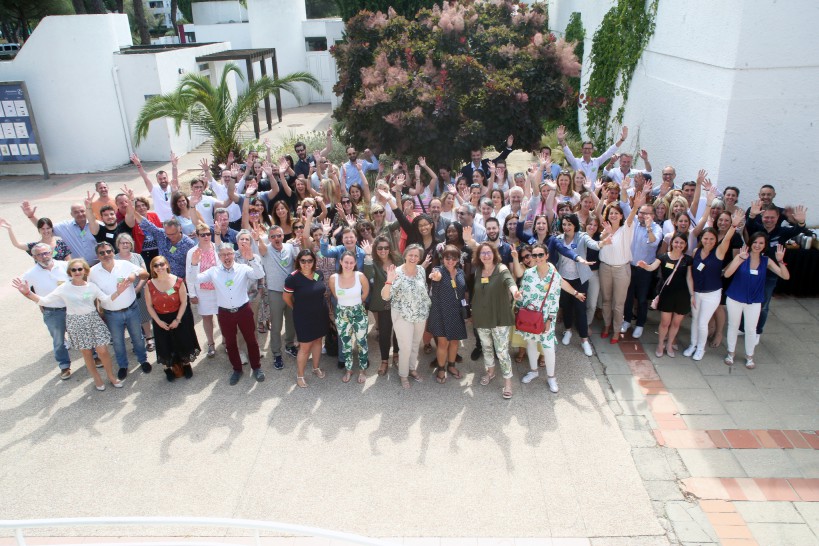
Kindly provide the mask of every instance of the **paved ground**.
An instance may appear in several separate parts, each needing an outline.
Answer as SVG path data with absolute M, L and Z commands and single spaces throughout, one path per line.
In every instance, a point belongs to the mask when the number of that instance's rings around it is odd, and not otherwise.
M 306 390 L 294 388 L 294 360 L 277 373 L 266 360 L 267 382 L 258 385 L 246 376 L 237 387 L 229 387 L 227 355 L 196 363 L 194 379 L 168 384 L 158 372 L 148 375 L 133 370 L 123 390 L 95 391 L 76 355 L 75 376 L 64 383 L 57 378 L 47 335 L 34 306 L 14 292 L 8 281 L 29 267 L 29 258 L 0 240 L 5 259 L 0 262 L 0 306 L 15 318 L 0 321 L 0 343 L 11 349 L 0 374 L 0 510 L 3 518 L 152 515 L 190 515 L 283 521 L 381 537 L 414 546 L 552 545 L 779 544 L 819 544 L 819 402 L 816 394 L 819 302 L 777 299 L 752 372 L 738 366 L 730 375 L 714 349 L 699 364 L 683 357 L 654 359 L 655 323 L 651 321 L 642 340 L 613 346 L 595 341 L 598 355 L 589 360 L 576 345 L 558 348 L 560 395 L 550 395 L 542 380 L 527 386 L 517 384 L 511 402 L 500 399 L 500 381 L 484 388 L 475 381 L 481 371 L 476 362 L 463 365 L 464 379 L 441 386 L 429 379 L 404 393 L 393 370 L 386 378 L 370 377 L 366 385 L 342 384 L 332 361 L 324 363 L 329 375 Z M 99 175 L 56 176 L 48 183 L 33 177 L 0 178 L 0 216 L 12 220 L 22 241 L 35 237 L 16 205 L 27 195 L 52 219 L 66 219 L 69 207 L 96 179 L 142 187 L 132 167 Z M 227 530 L 84 528 L 73 532 L 81 537 L 115 536 L 226 536 Z M 313 107 L 287 113 L 278 131 L 325 127 L 328 112 Z M 183 156 L 179 167 L 193 175 L 200 153 Z M 308 544 L 290 539 L 270 539 L 278 545 Z M 525 153 L 511 160 L 525 163 Z

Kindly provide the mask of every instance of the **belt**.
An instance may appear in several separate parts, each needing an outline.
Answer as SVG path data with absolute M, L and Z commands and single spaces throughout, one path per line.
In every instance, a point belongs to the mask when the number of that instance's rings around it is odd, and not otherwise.
M 41 309 L 45 311 L 64 311 L 67 309 L 64 307 L 49 307 L 41 306 Z
M 117 310 L 104 310 L 106 314 L 111 313 L 120 313 L 128 311 L 135 307 L 137 302 L 136 303 L 136 299 L 132 304 L 127 307 L 123 309 Z
M 229 313 L 236 313 L 244 309 L 249 303 L 250 302 L 246 302 L 246 303 L 238 307 L 232 308 L 225 308 L 220 306 L 218 308 L 220 312 L 223 311 Z

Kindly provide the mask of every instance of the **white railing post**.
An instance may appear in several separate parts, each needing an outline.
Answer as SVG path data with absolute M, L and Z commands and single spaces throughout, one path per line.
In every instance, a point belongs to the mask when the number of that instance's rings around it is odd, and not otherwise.
M 16 529 L 15 530 L 15 536 L 17 544 L 17 546 L 26 546 L 25 538 L 24 537 L 22 528 L 18 528 Z

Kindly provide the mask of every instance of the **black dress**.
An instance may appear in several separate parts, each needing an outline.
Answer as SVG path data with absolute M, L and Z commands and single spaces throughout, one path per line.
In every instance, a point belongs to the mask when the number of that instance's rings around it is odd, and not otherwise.
M 432 282 L 431 298 L 432 302 L 428 320 L 428 330 L 434 337 L 443 337 L 449 340 L 462 340 L 467 339 L 467 330 L 461 314 L 461 300 L 465 298 L 466 282 L 463 270 L 457 267 L 454 289 L 452 284 L 453 280 L 445 267 L 434 268 L 440 271 L 442 276 L 440 282 Z
M 319 271 L 315 272 L 313 278 L 307 278 L 297 269 L 285 279 L 284 291 L 293 294 L 293 317 L 297 337 L 300 342 L 310 342 L 324 337 L 329 332 L 329 313 L 325 298 L 325 291 L 326 287 L 323 274 Z
M 157 362 L 166 367 L 170 366 L 176 361 L 186 364 L 192 363 L 200 352 L 200 347 L 194 327 L 194 322 L 189 301 L 181 321 L 175 329 L 165 330 L 152 320 L 156 348 Z M 180 303 L 179 296 L 179 291 L 183 282 L 179 277 L 169 292 L 160 292 L 151 280 L 146 283 L 150 293 L 154 309 L 161 320 L 169 324 L 177 318 Z
M 670 312 L 682 315 L 688 314 L 691 310 L 691 305 L 690 303 L 692 295 L 689 291 L 687 280 L 688 271 L 694 260 L 686 254 L 681 257 L 682 262 L 679 266 L 670 283 L 662 289 L 659 301 L 658 309 L 663 312 Z M 660 287 L 667 280 L 674 270 L 678 260 L 671 260 L 666 253 L 657 258 L 660 260 L 661 282 Z

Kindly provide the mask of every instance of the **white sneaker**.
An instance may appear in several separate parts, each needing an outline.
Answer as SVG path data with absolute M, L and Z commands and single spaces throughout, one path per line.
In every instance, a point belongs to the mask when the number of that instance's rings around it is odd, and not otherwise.
M 691 357 L 694 353 L 696 350 L 696 346 L 694 345 L 690 345 L 689 347 L 684 350 L 683 355 L 686 357 Z
M 571 330 L 567 330 L 566 332 L 565 330 L 562 340 L 562 344 L 565 345 L 569 345 L 570 342 L 572 337 L 572 332 Z
M 632 336 L 636 339 L 640 338 L 642 335 L 644 330 L 642 326 L 638 326 L 633 330 Z
M 555 377 L 547 377 L 547 383 L 549 388 L 552 393 L 557 393 L 559 389 L 558 390 L 558 385 Z
M 529 371 L 529 372 L 525 374 L 521 380 L 522 383 L 527 384 L 531 382 L 535 378 L 539 377 L 539 372 L 537 371 Z
M 628 322 L 624 321 L 620 329 L 620 333 L 623 334 L 627 332 L 631 326 L 632 325 Z
M 705 350 L 703 349 L 699 349 L 697 350 L 696 350 L 693 356 L 693 360 L 696 361 L 700 361 L 704 358 Z
M 581 346 L 585 354 L 585 355 L 590 357 L 593 356 L 593 351 L 591 345 L 588 340 L 586 340 L 581 343 Z

